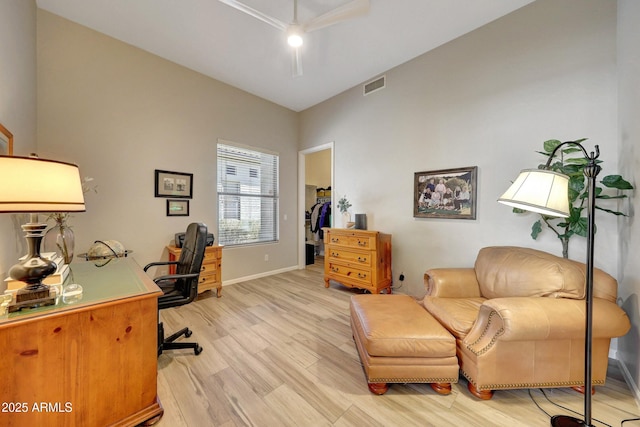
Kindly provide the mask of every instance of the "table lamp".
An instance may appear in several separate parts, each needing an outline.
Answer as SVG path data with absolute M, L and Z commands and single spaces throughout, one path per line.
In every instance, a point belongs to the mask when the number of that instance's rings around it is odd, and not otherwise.
M 30 222 L 22 225 L 27 243 L 28 254 L 9 270 L 9 278 L 25 282 L 25 286 L 17 291 L 15 299 L 8 307 L 9 313 L 23 309 L 55 304 L 55 298 L 50 295 L 49 287 L 42 283 L 43 279 L 56 271 L 57 265 L 53 262 L 40 256 L 40 247 L 47 224 L 38 222 L 38 213 L 65 212 L 81 212 L 85 211 L 82 183 L 77 165 L 34 157 L 0 156 L 0 182 L 6 183 L 0 187 L 0 213 L 30 213 Z
M 555 427 L 592 426 L 591 405 L 592 381 L 592 342 L 594 245 L 595 235 L 595 209 L 596 189 L 595 180 L 601 169 L 596 160 L 599 156 L 599 147 L 595 145 L 595 153 L 588 154 L 584 147 L 576 141 L 567 141 L 558 145 L 550 155 L 544 169 L 537 169 L 523 170 L 506 192 L 499 198 L 498 202 L 521 209 L 535 212 L 549 216 L 570 217 L 570 211 L 568 197 L 569 176 L 549 170 L 550 163 L 560 147 L 570 144 L 575 145 L 581 149 L 587 162 L 584 168 L 584 174 L 588 181 L 587 218 L 588 223 L 587 234 L 586 280 L 585 287 L 586 293 L 585 300 L 586 308 L 585 347 L 584 420 L 564 415 L 556 415 L 551 418 L 551 425 Z

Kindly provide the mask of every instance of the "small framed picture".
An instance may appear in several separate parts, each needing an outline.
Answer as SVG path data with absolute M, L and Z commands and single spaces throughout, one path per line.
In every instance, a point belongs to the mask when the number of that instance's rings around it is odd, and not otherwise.
M 189 216 L 189 200 L 176 200 L 168 199 L 167 201 L 166 216 Z
M 420 218 L 476 219 L 477 166 L 460 168 L 419 172 L 415 172 L 413 200 L 414 209 L 413 217 Z
M 193 174 L 160 170 L 155 170 L 155 197 L 189 198 L 192 198 L 193 190 L 192 186 Z
M 1 124 L 0 125 L 0 155 L 13 155 L 13 137 L 12 133 Z

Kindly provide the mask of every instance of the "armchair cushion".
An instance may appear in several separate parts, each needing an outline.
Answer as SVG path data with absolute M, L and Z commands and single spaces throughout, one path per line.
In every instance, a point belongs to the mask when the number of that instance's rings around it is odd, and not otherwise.
M 502 247 L 487 247 L 480 250 L 475 263 L 475 271 L 482 296 L 489 299 L 505 297 L 542 297 L 584 299 L 585 295 L 585 269 L 584 265 L 537 250 L 526 248 Z
M 469 332 L 477 318 L 481 305 L 487 300 L 481 297 L 475 298 L 446 298 L 426 296 L 422 301 L 424 308 L 443 326 L 454 336 L 459 339 L 464 338 Z

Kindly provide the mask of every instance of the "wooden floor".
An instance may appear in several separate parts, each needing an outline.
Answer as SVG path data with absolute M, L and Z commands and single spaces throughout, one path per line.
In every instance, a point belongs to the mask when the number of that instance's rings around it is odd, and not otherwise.
M 583 396 L 569 389 L 547 389 L 546 396 L 539 390 L 497 391 L 491 401 L 481 401 L 471 396 L 462 377 L 449 396 L 438 395 L 426 384 L 394 384 L 384 396 L 376 396 L 369 392 L 349 326 L 349 299 L 356 291 L 334 284 L 328 289 L 324 287 L 321 265 L 317 262 L 309 268 L 226 286 L 219 300 L 209 291 L 193 303 L 179 308 L 162 310 L 161 317 L 169 333 L 183 326 L 189 326 L 204 350 L 198 357 L 187 351 L 169 351 L 159 357 L 158 393 L 166 413 L 156 426 L 162 427 L 239 426 L 341 426 L 459 426 L 548 426 L 550 415 L 569 414 L 567 410 L 555 406 L 553 402 L 579 412 L 583 411 Z M 640 416 L 640 411 L 631 393 L 613 365 L 606 386 L 598 387 L 593 399 L 594 425 L 620 426 L 622 420 Z M 624 422 L 624 427 L 640 426 L 640 421 Z

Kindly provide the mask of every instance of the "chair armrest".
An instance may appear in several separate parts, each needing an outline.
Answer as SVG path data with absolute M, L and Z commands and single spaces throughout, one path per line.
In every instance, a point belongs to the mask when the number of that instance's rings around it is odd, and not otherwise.
M 585 339 L 585 301 L 565 298 L 529 297 L 512 297 L 510 298 L 498 298 L 485 301 L 481 307 L 476 322 L 462 343 L 477 355 L 487 351 L 498 341 L 520 341 L 574 339 Z M 592 337 L 597 338 L 614 338 L 626 334 L 630 328 L 630 322 L 625 312 L 613 302 L 594 297 L 593 306 L 593 320 Z
M 157 262 L 154 262 L 147 264 L 144 268 L 145 273 L 150 267 L 158 266 L 175 265 L 176 265 L 180 262 L 176 261 L 161 261 Z
M 427 270 L 424 276 L 424 282 L 427 295 L 437 297 L 462 298 L 476 298 L 481 296 L 479 285 L 473 268 L 439 268 Z
M 193 278 L 198 277 L 200 273 L 188 273 L 184 274 L 171 274 L 167 275 L 159 276 L 153 279 L 153 281 L 157 283 L 157 282 L 165 280 L 172 280 L 184 278 Z

